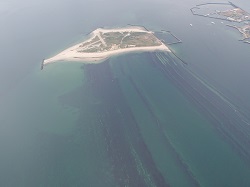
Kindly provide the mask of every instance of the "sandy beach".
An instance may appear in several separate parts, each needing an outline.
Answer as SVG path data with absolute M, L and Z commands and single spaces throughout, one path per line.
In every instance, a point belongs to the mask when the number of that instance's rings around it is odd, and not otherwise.
M 98 63 L 114 55 L 118 55 L 124 53 L 138 52 L 149 51 L 166 51 L 170 52 L 169 48 L 161 42 L 161 45 L 157 46 L 137 47 L 132 47 L 120 49 L 110 50 L 111 51 L 97 52 L 91 53 L 79 52 L 81 45 L 86 43 L 90 41 L 95 37 L 99 35 L 99 33 L 121 32 L 143 32 L 152 34 L 154 32 L 148 31 L 141 27 L 127 27 L 125 28 L 109 29 L 105 29 L 99 28 L 92 32 L 89 39 L 85 41 L 71 47 L 63 51 L 51 58 L 44 60 L 44 65 L 58 61 L 75 61 L 93 63 Z

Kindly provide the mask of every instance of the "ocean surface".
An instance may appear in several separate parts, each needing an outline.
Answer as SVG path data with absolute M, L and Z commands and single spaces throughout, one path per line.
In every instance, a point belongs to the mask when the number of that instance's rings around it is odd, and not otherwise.
M 241 35 L 235 30 L 226 26 L 221 21 L 192 15 L 189 8 L 206 1 L 194 0 L 154 0 L 135 0 L 131 1 L 99 0 L 86 1 L 74 0 L 32 1 L 0 0 L 0 52 L 1 56 L 0 65 L 0 186 L 7 187 L 60 187 L 64 186 L 123 187 L 153 186 L 190 187 L 196 186 L 207 187 L 250 187 L 250 88 L 249 84 L 250 76 L 250 45 L 240 42 Z M 99 27 L 113 27 L 126 26 L 127 24 L 142 25 L 153 31 L 165 30 L 170 31 L 181 39 L 182 43 L 169 46 L 178 57 L 171 53 L 163 52 L 152 52 L 134 53 L 115 56 L 99 64 L 87 64 L 76 62 L 60 62 L 48 65 L 41 71 L 40 67 L 43 59 L 49 57 L 74 44 L 84 40 L 89 32 Z M 236 0 L 232 2 L 250 13 L 250 2 Z

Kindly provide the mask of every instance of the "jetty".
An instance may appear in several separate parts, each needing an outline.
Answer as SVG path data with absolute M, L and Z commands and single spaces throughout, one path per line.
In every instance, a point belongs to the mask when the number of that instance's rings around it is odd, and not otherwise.
M 44 67 L 44 63 L 45 59 L 43 59 L 41 65 L 41 69 L 42 71 Z
M 145 26 L 133 24 L 126 24 L 129 26 L 135 27 L 139 27 L 143 28 L 147 31 L 149 31 Z
M 183 60 L 170 48 L 169 49 L 174 56 L 180 60 L 183 64 L 188 65 L 188 63 Z
M 176 40 L 177 41 L 172 42 L 168 42 L 163 39 L 161 39 L 162 42 L 167 45 L 170 45 L 182 43 L 182 40 L 180 39 L 174 34 L 170 31 L 162 30 L 160 31 L 155 31 L 156 36 L 157 35 L 166 33 L 167 34 L 168 34 Z M 160 37 L 158 36 L 157 36 L 158 38 Z

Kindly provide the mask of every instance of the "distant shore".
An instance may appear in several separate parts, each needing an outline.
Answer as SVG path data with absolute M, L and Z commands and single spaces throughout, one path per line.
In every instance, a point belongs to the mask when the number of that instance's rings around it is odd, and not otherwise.
M 157 46 L 136 47 L 132 47 L 121 49 L 112 50 L 103 52 L 96 52 L 92 53 L 78 52 L 79 46 L 90 41 L 101 32 L 101 33 L 122 32 L 142 32 L 149 33 L 153 34 L 153 32 L 145 30 L 143 27 L 133 26 L 129 27 L 113 29 L 106 29 L 100 28 L 95 30 L 90 34 L 90 38 L 87 40 L 71 47 L 63 51 L 56 55 L 51 58 L 45 59 L 43 63 L 44 65 L 58 61 L 76 61 L 80 62 L 97 63 L 101 62 L 106 59 L 114 55 L 118 55 L 124 53 L 138 52 L 149 51 L 166 51 L 171 52 L 167 46 L 161 42 L 161 45 Z

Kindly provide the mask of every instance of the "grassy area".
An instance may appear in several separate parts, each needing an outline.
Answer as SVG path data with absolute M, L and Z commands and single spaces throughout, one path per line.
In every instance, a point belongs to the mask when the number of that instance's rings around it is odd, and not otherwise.
M 142 33 L 137 32 L 139 33 L 133 33 L 129 36 L 124 38 L 124 39 L 122 43 L 121 47 L 124 48 L 127 46 L 143 47 L 148 46 L 157 46 L 161 45 L 161 42 L 152 34 L 146 33 L 140 32 Z
M 100 33 L 100 38 L 101 36 L 106 44 L 106 46 L 103 45 L 98 36 L 95 36 L 92 40 L 81 45 L 80 47 L 84 48 L 83 50 L 79 50 L 79 52 L 86 52 L 90 53 L 107 51 L 114 50 L 121 48 L 142 47 L 154 46 L 158 46 L 162 44 L 161 43 L 160 40 L 156 38 L 153 34 L 149 33 L 141 32 L 111 32 L 107 33 Z
M 85 47 L 93 43 L 98 41 L 99 39 L 96 35 L 93 39 L 88 42 L 84 43 L 83 43 L 78 47 Z

